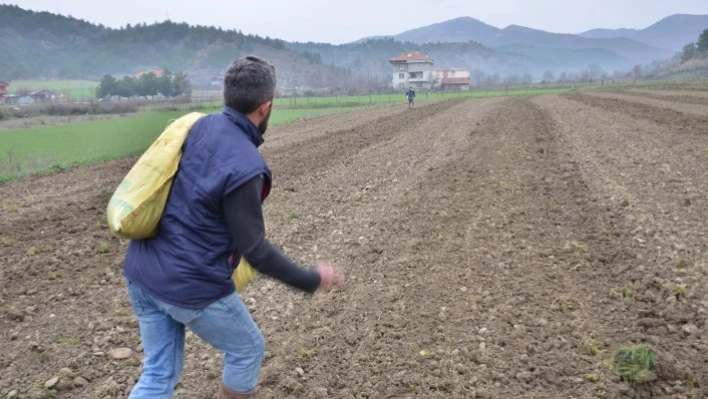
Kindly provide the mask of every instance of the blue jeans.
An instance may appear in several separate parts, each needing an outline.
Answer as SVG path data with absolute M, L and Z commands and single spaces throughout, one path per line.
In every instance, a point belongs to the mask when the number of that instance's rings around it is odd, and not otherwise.
M 197 310 L 182 308 L 162 302 L 128 281 L 127 286 L 133 310 L 138 319 L 145 356 L 142 373 L 129 398 L 134 399 L 171 399 L 182 370 L 185 338 L 185 327 L 223 353 L 224 357 L 223 383 L 230 390 L 241 393 L 247 393 L 253 391 L 257 385 L 265 352 L 264 337 L 237 293 L 232 294 L 211 304 L 205 308 Z

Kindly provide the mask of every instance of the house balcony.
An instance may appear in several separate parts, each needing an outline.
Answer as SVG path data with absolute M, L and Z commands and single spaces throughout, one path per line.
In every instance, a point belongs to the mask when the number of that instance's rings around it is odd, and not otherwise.
M 417 77 L 415 78 L 408 78 L 408 82 L 415 83 L 430 83 L 430 79 L 422 77 Z

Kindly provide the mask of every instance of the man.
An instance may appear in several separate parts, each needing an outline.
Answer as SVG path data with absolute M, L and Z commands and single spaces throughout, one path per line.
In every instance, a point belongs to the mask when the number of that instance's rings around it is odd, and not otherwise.
M 127 250 L 124 271 L 133 310 L 138 318 L 145 357 L 143 371 L 131 394 L 130 399 L 171 398 L 182 368 L 186 327 L 224 354 L 224 368 L 217 399 L 251 398 L 257 384 L 264 355 L 264 337 L 237 293 L 231 276 L 242 255 L 260 272 L 307 293 L 328 289 L 342 282 L 343 276 L 329 264 L 319 264 L 312 270 L 301 268 L 274 248 L 265 238 L 262 203 L 270 192 L 272 174 L 257 149 L 263 141 L 271 112 L 276 82 L 274 67 L 256 56 L 236 60 L 227 72 L 224 83 L 225 106 L 222 113 L 205 116 L 194 125 L 186 139 L 179 167 L 156 236 L 150 239 L 132 241 Z
M 410 87 L 408 91 L 407 90 L 406 95 L 408 99 L 408 105 L 409 109 L 413 107 L 414 105 L 414 101 L 416 94 L 412 87 Z

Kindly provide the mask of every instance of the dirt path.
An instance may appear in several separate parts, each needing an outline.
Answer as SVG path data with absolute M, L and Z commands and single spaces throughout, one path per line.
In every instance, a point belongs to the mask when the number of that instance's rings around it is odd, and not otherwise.
M 684 91 L 654 90 L 629 90 L 620 92 L 623 94 L 659 100 L 662 101 L 666 101 L 699 105 L 708 106 L 708 92 Z
M 708 133 L 708 114 L 697 114 L 693 105 L 663 102 L 656 103 L 652 100 L 645 100 L 630 96 L 622 98 L 617 95 L 601 94 L 568 94 L 563 96 L 576 102 L 608 111 L 618 115 L 628 115 L 636 119 L 647 119 L 653 124 L 666 127 L 673 128 L 682 133 L 702 135 Z
M 324 118 L 273 130 L 262 152 L 275 172 L 277 185 L 265 208 L 271 239 L 303 264 L 330 258 L 347 271 L 347 284 L 330 294 L 307 298 L 265 278 L 258 278 L 243 295 L 266 337 L 268 349 L 259 398 L 587 398 L 704 397 L 708 375 L 705 337 L 707 256 L 705 217 L 708 212 L 708 189 L 704 182 L 708 139 L 699 116 L 630 101 L 593 96 L 577 95 L 438 102 L 408 112 L 395 107 Z M 0 270 L 0 398 L 17 389 L 20 398 L 45 397 L 41 387 L 54 376 L 59 377 L 56 398 L 124 398 L 137 377 L 141 359 L 139 337 L 120 275 L 125 244 L 107 233 L 103 214 L 107 198 L 132 163 L 131 159 L 18 181 L 0 188 L 0 246 L 4 250 Z M 194 336 L 188 334 L 185 370 L 176 398 L 211 398 L 220 374 L 221 357 Z M 622 381 L 604 365 L 618 346 L 634 343 L 650 345 L 660 355 L 656 381 L 636 388 Z M 122 346 L 133 350 L 127 359 L 112 359 L 111 351 Z
M 657 97 L 649 95 L 630 95 L 611 92 L 597 92 L 595 93 L 587 93 L 586 96 L 640 104 L 656 108 L 670 109 L 679 113 L 684 113 L 693 114 L 708 118 L 708 101 L 691 101 L 691 96 L 687 102 L 686 98 L 682 98 L 683 101 L 679 101 L 675 98 L 668 97 L 668 98 Z
M 682 99 L 693 98 L 704 99 L 708 98 L 708 91 L 686 90 L 664 89 L 632 89 L 625 92 L 630 93 L 643 93 L 652 95 L 656 96 L 660 96 L 663 98 L 667 97 L 671 98 Z

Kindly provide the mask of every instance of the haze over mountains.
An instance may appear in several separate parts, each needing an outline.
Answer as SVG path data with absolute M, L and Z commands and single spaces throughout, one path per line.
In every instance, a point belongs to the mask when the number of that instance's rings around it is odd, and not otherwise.
M 648 44 L 652 46 L 677 51 L 681 49 L 684 45 L 691 42 L 695 42 L 698 36 L 703 30 L 708 29 L 708 15 L 697 15 L 677 14 L 668 17 L 644 29 L 639 30 L 633 29 L 595 29 L 584 32 L 579 35 L 583 37 L 602 39 L 622 37 Z
M 502 29 L 487 24 L 471 17 L 463 17 L 403 32 L 389 37 L 401 41 L 408 41 L 416 43 L 476 41 L 493 49 L 517 52 L 524 55 L 543 58 L 554 53 L 561 54 L 565 52 L 587 53 L 589 59 L 596 56 L 602 57 L 596 63 L 602 66 L 623 68 L 630 64 L 643 64 L 671 57 L 686 44 L 694 41 L 703 30 L 708 28 L 708 15 L 694 15 L 676 14 L 668 17 L 642 30 L 628 29 L 594 29 L 578 34 L 553 33 L 516 25 L 511 25 Z M 366 38 L 359 41 L 365 41 L 371 38 Z
M 560 34 L 514 25 L 501 29 L 469 17 L 460 18 L 408 31 L 389 37 L 372 37 L 353 43 L 338 45 L 324 43 L 296 43 L 245 34 L 238 31 L 166 21 L 149 25 L 143 24 L 114 29 L 69 17 L 43 12 L 28 11 L 16 6 L 0 5 L 0 80 L 27 78 L 71 78 L 98 79 L 104 74 L 130 74 L 146 68 L 165 67 L 173 71 L 185 71 L 196 86 L 208 86 L 211 79 L 220 78 L 231 60 L 246 54 L 259 54 L 271 60 L 279 70 L 279 82 L 284 87 L 379 87 L 390 82 L 391 69 L 387 59 L 404 51 L 419 50 L 430 55 L 437 65 L 467 67 L 479 76 L 495 76 L 498 81 L 510 75 L 538 78 L 546 72 L 576 72 L 594 65 L 609 73 L 618 70 L 627 71 L 635 65 L 671 58 L 685 44 L 696 40 L 700 32 L 708 27 L 708 16 L 672 15 L 643 30 L 621 29 L 617 30 L 597 29 L 577 34 Z

